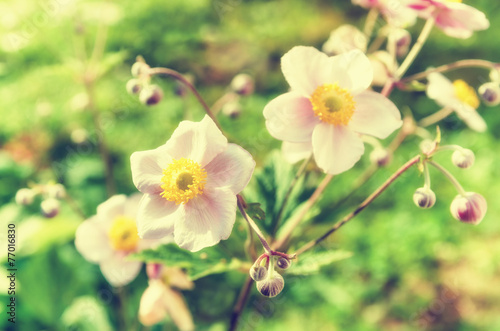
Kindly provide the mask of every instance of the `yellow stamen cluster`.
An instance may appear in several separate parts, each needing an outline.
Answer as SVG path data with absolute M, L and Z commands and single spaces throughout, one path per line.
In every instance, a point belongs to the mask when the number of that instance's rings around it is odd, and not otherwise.
M 446 0 L 449 2 L 462 3 L 462 0 Z
M 207 175 L 205 170 L 197 163 L 192 160 L 184 158 L 180 158 L 180 159 L 172 161 L 163 171 L 162 183 L 161 188 L 164 190 L 161 194 L 166 200 L 174 202 L 177 204 L 185 203 L 197 196 L 203 193 L 203 189 L 206 182 Z
M 469 105 L 475 109 L 479 107 L 480 103 L 479 99 L 475 90 L 464 81 L 460 79 L 459 80 L 455 80 L 453 83 L 454 91 L 457 98 L 461 101 Z
M 137 246 L 139 239 L 136 223 L 134 219 L 124 216 L 117 216 L 113 222 L 108 234 L 111 246 L 116 250 L 119 250 L 129 252 L 135 250 Z
M 347 89 L 341 88 L 336 84 L 323 84 L 314 91 L 310 98 L 315 115 L 323 122 L 335 125 L 347 125 L 349 122 L 354 112 L 355 106 L 355 102 L 351 93 Z

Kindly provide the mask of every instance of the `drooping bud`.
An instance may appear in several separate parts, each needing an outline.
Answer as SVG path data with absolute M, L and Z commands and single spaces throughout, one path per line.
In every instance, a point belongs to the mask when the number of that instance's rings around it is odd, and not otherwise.
M 138 61 L 134 63 L 131 68 L 131 72 L 132 76 L 137 77 L 138 77 L 145 74 L 150 68 L 147 64 L 141 61 Z
M 407 30 L 403 29 L 396 29 L 392 32 L 393 34 L 392 39 L 393 37 L 396 42 L 396 53 L 397 57 L 401 58 L 407 54 L 409 50 L 409 46 L 411 45 L 411 35 Z
M 160 264 L 156 263 L 150 263 L 146 264 L 146 272 L 148 276 L 149 279 L 157 279 L 161 276 L 161 272 L 163 268 L 164 267 Z
M 237 101 L 231 101 L 224 104 L 224 106 L 222 108 L 222 113 L 227 116 L 234 119 L 235 118 L 236 118 L 240 115 L 242 111 L 240 103 Z
M 255 265 L 251 267 L 249 273 L 251 278 L 256 281 L 260 281 L 264 280 L 267 276 L 268 272 L 266 268 L 262 266 L 255 266 Z
M 387 165 L 391 162 L 392 158 L 392 156 L 387 149 L 381 148 L 375 148 L 370 154 L 370 161 L 380 167 L 386 166 Z
M 500 102 L 500 84 L 497 82 L 488 82 L 483 84 L 478 88 L 478 92 L 481 98 L 486 105 L 491 106 L 497 106 Z
M 263 295 L 267 297 L 274 297 L 280 293 L 283 290 L 284 286 L 284 279 L 279 273 L 275 272 L 272 276 L 261 281 L 258 281 L 256 285 L 259 292 Z
M 383 86 L 387 81 L 393 74 L 396 68 L 394 60 L 390 54 L 386 51 L 377 51 L 369 55 L 369 59 L 371 63 L 373 70 L 373 78 L 372 85 L 377 86 Z
M 283 257 L 279 257 L 277 261 L 276 260 L 276 265 L 279 269 L 284 270 L 288 269 L 291 265 L 291 261 L 288 259 Z
M 16 194 L 15 199 L 16 203 L 20 205 L 29 205 L 34 202 L 33 201 L 35 196 L 35 192 L 31 189 L 27 188 L 23 188 L 19 190 L 18 190 Z
M 47 189 L 47 193 L 50 198 L 61 199 L 63 199 L 66 195 L 66 191 L 63 185 L 59 183 L 51 185 L 48 185 Z
M 474 154 L 470 149 L 460 149 L 453 152 L 452 157 L 452 161 L 454 165 L 460 168 L 467 168 L 471 167 L 474 163 L 475 159 L 475 155 Z
M 415 192 L 413 196 L 413 200 L 415 204 L 416 205 L 421 208 L 430 208 L 435 204 L 436 200 L 436 196 L 434 192 L 429 188 L 424 186 L 425 187 L 418 188 Z
M 148 106 L 155 105 L 161 101 L 163 97 L 163 92 L 159 86 L 155 85 L 149 85 L 145 87 L 144 87 L 140 93 L 139 98 L 140 102 Z
M 41 209 L 42 213 L 45 217 L 50 218 L 54 217 L 59 213 L 60 207 L 60 201 L 54 198 L 49 198 L 41 202 Z
M 252 94 L 254 90 L 254 81 L 253 79 L 250 75 L 242 73 L 237 75 L 232 79 L 230 86 L 232 90 L 236 93 L 240 95 L 244 95 L 244 96 Z
M 487 203 L 484 197 L 477 193 L 471 192 L 466 192 L 465 195 L 457 195 L 451 204 L 450 209 L 452 215 L 456 219 L 462 222 L 476 225 L 480 223 L 484 217 L 486 213 L 487 209 Z
M 142 86 L 141 82 L 137 79 L 133 78 L 133 79 L 128 80 L 126 84 L 126 89 L 129 94 L 137 94 L 141 91 L 142 87 Z
M 364 33 L 362 32 L 353 25 L 345 24 L 332 31 L 329 38 L 325 43 L 322 48 L 323 52 L 327 53 L 329 55 L 335 55 L 347 52 L 351 50 L 358 49 L 365 53 L 367 49 L 368 40 Z

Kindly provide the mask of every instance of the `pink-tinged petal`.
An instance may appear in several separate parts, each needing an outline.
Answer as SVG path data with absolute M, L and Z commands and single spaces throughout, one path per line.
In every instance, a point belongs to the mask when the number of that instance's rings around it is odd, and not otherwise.
M 227 147 L 227 139 L 217 127 L 211 118 L 206 115 L 201 122 L 182 121 L 167 142 L 167 148 L 169 153 L 174 159 L 187 158 L 199 163 L 203 167 L 207 164 L 217 155 L 224 151 Z
M 136 278 L 140 271 L 141 270 L 142 262 L 138 261 L 130 261 L 126 260 L 126 255 L 116 254 L 111 257 L 105 260 L 100 262 L 100 268 L 103 275 L 110 284 L 115 287 L 120 287 L 126 285 Z
M 163 282 L 159 279 L 153 279 L 149 281 L 149 285 L 143 293 L 140 300 L 139 314 L 139 320 L 143 325 L 147 326 L 151 326 L 160 322 L 166 318 L 167 314 L 167 309 L 162 305 L 161 299 L 165 292 L 166 287 Z
M 158 195 L 151 195 L 145 194 L 140 202 L 137 217 L 137 223 L 138 233 L 141 238 L 148 239 L 160 239 L 169 235 L 173 232 L 175 223 L 177 219 L 184 219 L 184 209 L 181 205 L 177 205 L 173 202 L 169 201 Z
M 136 221 L 139 204 L 143 196 L 143 194 L 139 193 L 135 193 L 128 197 L 124 208 L 124 216 L 131 218 Z
M 361 51 L 357 49 L 345 53 L 334 56 L 335 63 L 334 67 L 339 71 L 344 70 L 348 73 L 351 83 L 350 87 L 344 86 L 339 83 L 339 86 L 345 88 L 349 88 L 351 93 L 356 94 L 368 88 L 373 80 L 373 68 L 371 63 L 367 56 Z
M 117 216 L 124 215 L 125 207 L 126 202 L 127 198 L 125 195 L 115 195 L 110 198 L 104 202 L 100 204 L 97 208 L 97 216 L 96 220 L 100 221 L 107 228 L 109 228 Z
M 138 152 L 134 152 L 130 158 L 133 183 L 141 193 L 153 194 L 161 192 L 161 184 L 162 172 L 172 160 L 172 158 L 168 153 L 167 145 L 163 145 L 155 149 Z
M 449 9 L 441 11 L 436 20 L 436 26 L 442 29 L 445 34 L 452 37 L 465 39 L 470 37 L 474 31 L 487 29 L 490 24 L 484 13 L 472 7 L 462 3 L 447 3 L 446 5 Z
M 365 91 L 354 96 L 354 98 L 356 105 L 355 111 L 349 123 L 349 128 L 358 133 L 370 135 L 383 139 L 402 126 L 401 114 L 395 105 L 387 98 L 379 93 L 371 91 Z
M 110 245 L 109 239 L 105 228 L 96 221 L 95 217 L 81 223 L 76 231 L 75 238 L 75 246 L 79 253 L 88 261 L 94 263 L 98 263 L 103 260 L 109 258 L 114 253 Z
M 235 195 L 243 190 L 250 180 L 255 167 L 255 162 L 250 154 L 246 150 L 235 144 L 228 144 L 228 148 L 222 153 L 216 156 L 205 168 L 207 172 L 207 185 L 211 185 L 210 181 L 216 183 L 215 186 L 224 187 L 229 187 Z
M 428 79 L 428 83 L 426 91 L 428 97 L 435 100 L 439 105 L 444 106 L 448 105 L 453 102 L 456 98 L 454 89 L 451 81 L 447 79 L 444 75 L 435 72 L 429 74 L 427 78 Z
M 459 118 L 471 129 L 478 132 L 485 132 L 487 128 L 487 124 L 474 108 L 457 100 L 457 102 L 452 107 Z
M 219 188 L 210 190 L 206 189 L 203 194 L 189 201 L 185 206 L 185 218 L 177 218 L 175 225 L 174 236 L 175 241 L 180 247 L 194 252 L 216 244 L 222 239 L 227 239 L 230 235 L 235 221 L 236 213 L 236 195 L 228 188 Z
M 309 141 L 315 126 L 320 123 L 319 118 L 315 116 L 310 100 L 294 92 L 289 92 L 279 96 L 269 102 L 264 109 L 263 113 L 266 120 L 266 126 L 271 135 L 276 139 L 294 142 L 300 142 Z
M 281 149 L 283 156 L 287 162 L 292 163 L 292 164 L 304 159 L 308 158 L 313 152 L 312 145 L 311 141 L 306 142 L 302 143 L 294 143 L 283 141 Z
M 182 331 L 192 331 L 195 329 L 193 321 L 192 316 L 187 306 L 181 293 L 170 288 L 171 287 L 166 287 L 166 288 L 161 299 L 163 305 L 166 309 L 169 315 L 172 319 L 177 327 Z
M 325 172 L 333 175 L 341 173 L 352 168 L 362 155 L 364 151 L 364 146 L 359 136 L 355 132 L 344 126 L 338 126 L 322 123 L 316 127 L 313 133 L 312 145 L 315 160 L 318 166 Z

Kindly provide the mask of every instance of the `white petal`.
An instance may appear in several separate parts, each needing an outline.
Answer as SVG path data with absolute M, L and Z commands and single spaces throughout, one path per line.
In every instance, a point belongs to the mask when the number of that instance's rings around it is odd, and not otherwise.
M 115 195 L 110 198 L 104 202 L 97 206 L 97 216 L 96 220 L 100 222 L 108 229 L 111 225 L 116 217 L 124 214 L 127 197 L 124 195 Z
M 97 263 L 110 257 L 113 253 L 107 233 L 106 229 L 96 221 L 95 217 L 81 223 L 76 231 L 75 238 L 75 245 L 80 254 L 87 260 L 90 262 Z
M 365 91 L 354 96 L 354 100 L 356 103 L 355 111 L 348 125 L 353 131 L 363 134 L 371 135 L 381 139 L 383 139 L 402 126 L 401 114 L 395 105 L 390 100 L 379 93 L 369 91 Z
M 339 86 L 345 88 L 349 88 L 351 93 L 356 94 L 368 88 L 373 80 L 373 68 L 371 63 L 367 56 L 361 51 L 356 49 L 339 55 L 335 57 L 339 61 L 337 65 L 341 65 L 340 66 L 339 70 L 345 70 L 349 76 L 351 84 L 351 87 L 343 86 L 339 83 Z
M 128 197 L 125 205 L 124 212 L 124 216 L 131 218 L 136 221 L 137 215 L 137 214 L 140 202 L 143 196 L 143 194 L 139 193 L 135 193 Z
M 264 109 L 263 113 L 266 120 L 266 126 L 271 135 L 276 139 L 294 142 L 302 142 L 310 140 L 314 127 L 321 121 L 315 115 L 312 109 L 312 105 L 308 98 L 303 97 L 293 91 L 279 96 L 269 102 Z
M 451 81 L 441 74 L 436 72 L 428 74 L 427 80 L 428 78 L 428 84 L 426 90 L 428 97 L 435 100 L 439 105 L 444 106 L 450 105 L 456 98 L 454 89 Z
M 163 305 L 161 299 L 165 292 L 166 287 L 162 281 L 158 279 L 149 279 L 149 285 L 143 293 L 140 300 L 139 314 L 139 319 L 142 324 L 146 326 L 151 326 L 160 322 L 166 318 L 167 314 L 167 310 Z
M 206 115 L 201 122 L 182 121 L 172 135 L 167 144 L 167 148 L 173 159 L 187 158 L 199 163 L 203 167 L 211 161 L 215 156 L 224 151 L 227 147 L 227 139 L 217 127 L 211 118 Z
M 110 284 L 115 287 L 120 287 L 126 285 L 136 278 L 140 271 L 141 270 L 142 262 L 138 261 L 127 261 L 124 255 L 115 254 L 114 256 L 101 262 L 100 264 L 100 268 L 103 275 Z
M 360 158 L 364 151 L 364 146 L 359 136 L 348 128 L 344 126 L 338 126 L 322 123 L 316 127 L 313 133 L 313 137 L 312 142 L 314 157 L 317 164 L 322 170 L 329 174 L 335 175 L 350 169 Z
M 230 188 L 234 194 L 241 192 L 249 182 L 255 167 L 255 162 L 250 154 L 246 150 L 235 144 L 228 144 L 228 148 L 222 153 L 216 156 L 205 168 L 207 172 L 207 185 L 211 185 L 211 182 L 216 183 L 216 186 L 222 186 Z
M 172 158 L 168 153 L 167 145 L 163 145 L 155 149 L 133 153 L 130 158 L 133 183 L 141 193 L 153 194 L 161 192 L 161 184 L 162 172 L 172 160 Z
M 302 143 L 294 143 L 283 141 L 281 150 L 283 155 L 286 161 L 292 164 L 304 159 L 308 158 L 312 153 L 312 145 L 311 141 L 306 142 Z
M 151 195 L 145 194 L 140 202 L 137 217 L 137 221 L 138 233 L 141 238 L 148 239 L 159 239 L 167 236 L 173 232 L 176 219 L 183 219 L 184 217 L 183 207 L 165 199 L 158 195 Z
M 195 329 L 193 321 L 192 316 L 187 306 L 181 293 L 170 288 L 166 286 L 166 289 L 163 293 L 161 300 L 168 313 L 178 328 L 182 331 L 191 331 Z
M 176 243 L 183 248 L 194 252 L 216 244 L 222 239 L 227 239 L 230 235 L 235 221 L 236 213 L 236 195 L 228 188 L 218 188 L 220 189 L 205 190 L 203 194 L 186 203 L 185 208 L 185 219 L 177 218 L 175 225 L 174 238 Z
M 487 128 L 487 124 L 474 108 L 466 104 L 458 102 L 453 108 L 460 119 L 471 129 L 478 132 L 485 132 Z
M 452 37 L 465 39 L 470 37 L 474 31 L 487 29 L 490 24 L 484 13 L 472 7 L 462 3 L 453 3 L 451 2 L 446 4 L 449 9 L 440 13 L 436 20 L 436 26 L 442 29 L 445 34 Z

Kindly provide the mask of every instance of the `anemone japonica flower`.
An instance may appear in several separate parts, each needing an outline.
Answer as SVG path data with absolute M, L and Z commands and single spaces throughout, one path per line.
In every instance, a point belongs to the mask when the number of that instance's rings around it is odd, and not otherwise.
M 286 158 L 290 161 L 296 161 L 313 154 L 317 164 L 325 173 L 336 174 L 349 170 L 360 158 L 364 152 L 364 146 L 360 134 L 370 135 L 383 139 L 402 125 L 401 116 L 395 105 L 381 94 L 367 90 L 373 80 L 373 70 L 369 59 L 358 49 L 331 58 L 312 47 L 297 46 L 292 49 L 282 57 L 281 63 L 284 76 L 291 87 L 291 91 L 281 95 L 269 102 L 264 109 L 267 129 L 273 137 L 284 141 L 282 149 Z
M 436 26 L 442 30 L 447 35 L 451 37 L 465 39 L 470 37 L 474 31 L 487 29 L 489 26 L 489 22 L 484 13 L 470 6 L 463 4 L 461 0 L 413 0 L 409 2 L 408 7 L 416 11 L 419 16 L 425 19 L 428 19 L 434 16 Z
M 434 99 L 441 107 L 448 107 L 453 110 L 462 121 L 473 130 L 480 132 L 484 132 L 486 130 L 487 126 L 482 117 L 477 113 L 476 108 L 479 106 L 480 102 L 474 89 L 462 80 L 455 80 L 453 83 L 440 73 L 432 73 L 427 76 L 428 82 L 426 91 L 429 98 Z
M 125 258 L 131 253 L 139 251 L 143 249 L 150 248 L 160 242 L 149 240 L 142 240 L 137 236 L 136 215 L 137 209 L 141 198 L 141 194 L 135 194 L 129 197 L 122 195 L 116 195 L 101 204 L 97 208 L 97 214 L 84 222 L 78 227 L 75 237 L 75 244 L 77 249 L 84 258 L 93 263 L 99 264 L 102 274 L 111 285 L 116 287 L 123 286 L 131 282 L 138 275 L 143 262 L 128 260 Z
M 407 7 L 405 3 L 409 0 L 352 0 L 353 5 L 358 5 L 364 8 L 370 9 L 375 8 L 384 16 L 388 23 L 394 26 L 403 27 L 409 26 L 415 24 L 417 16 L 415 12 Z
M 140 203 L 137 217 L 139 236 L 143 238 L 161 238 L 173 233 L 175 242 L 181 247 L 193 251 L 217 244 L 222 239 L 227 239 L 231 233 L 236 217 L 236 195 L 249 183 L 255 164 L 251 155 L 238 145 L 230 144 L 210 118 L 206 115 L 201 122 L 182 121 L 165 144 L 153 150 L 136 152 L 131 155 L 131 165 L 134 184 L 144 195 Z

